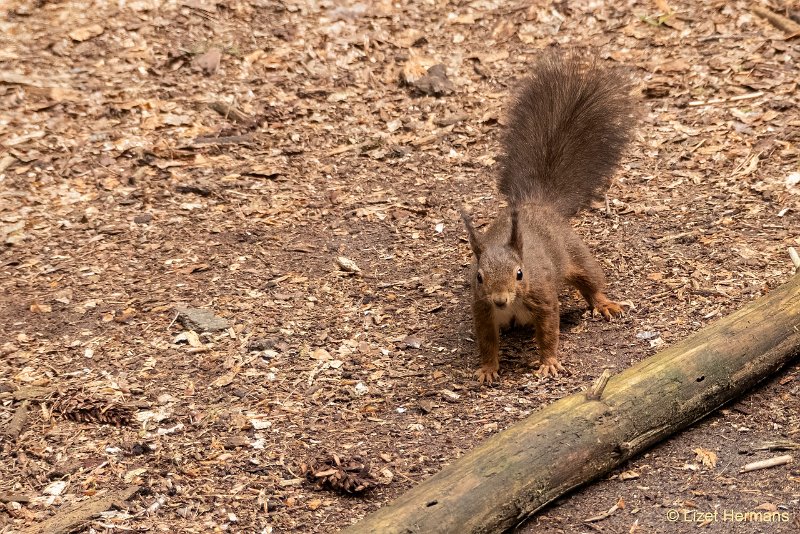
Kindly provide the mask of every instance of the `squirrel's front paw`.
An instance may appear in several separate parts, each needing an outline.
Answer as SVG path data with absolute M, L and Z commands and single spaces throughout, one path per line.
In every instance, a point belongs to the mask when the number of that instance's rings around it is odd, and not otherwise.
M 550 376 L 555 378 L 559 377 L 559 373 L 568 374 L 566 370 L 557 359 L 554 358 L 545 360 L 538 362 L 539 367 L 535 374 L 539 377 L 544 378 Z
M 494 381 L 498 379 L 499 375 L 498 371 L 500 367 L 496 364 L 494 365 L 488 364 L 483 364 L 480 368 L 476 373 L 476 377 L 481 384 L 485 383 L 490 386 Z

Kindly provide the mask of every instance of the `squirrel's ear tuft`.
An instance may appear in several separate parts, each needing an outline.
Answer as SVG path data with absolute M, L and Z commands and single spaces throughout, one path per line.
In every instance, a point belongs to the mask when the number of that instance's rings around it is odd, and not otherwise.
M 514 251 L 522 258 L 522 251 L 523 247 L 522 236 L 518 223 L 519 215 L 516 208 L 512 208 L 511 215 L 511 233 L 508 245 Z
M 478 259 L 483 251 L 483 246 L 480 241 L 479 236 L 472 223 L 471 217 L 461 208 L 460 213 L 468 234 L 469 242 L 473 252 Z

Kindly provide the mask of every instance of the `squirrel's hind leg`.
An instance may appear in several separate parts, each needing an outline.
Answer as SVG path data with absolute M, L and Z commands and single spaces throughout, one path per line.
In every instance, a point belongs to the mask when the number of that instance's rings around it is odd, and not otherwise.
M 625 314 L 622 305 L 609 299 L 604 293 L 605 283 L 605 277 L 600 266 L 587 250 L 577 257 L 573 257 L 573 264 L 565 277 L 566 281 L 577 288 L 587 302 L 593 314 L 598 311 L 607 321 L 613 317 Z

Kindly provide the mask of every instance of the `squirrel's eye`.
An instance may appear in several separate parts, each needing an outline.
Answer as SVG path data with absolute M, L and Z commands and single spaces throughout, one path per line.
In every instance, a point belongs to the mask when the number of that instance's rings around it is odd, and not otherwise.
M 518 269 L 516 274 L 516 278 L 518 281 L 523 279 L 523 273 L 521 269 Z
M 478 272 L 476 278 L 478 283 L 481 284 L 483 283 L 483 278 L 482 273 Z

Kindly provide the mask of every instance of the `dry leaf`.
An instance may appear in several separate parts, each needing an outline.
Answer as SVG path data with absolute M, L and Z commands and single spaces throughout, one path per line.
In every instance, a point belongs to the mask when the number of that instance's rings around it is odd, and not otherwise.
M 499 49 L 501 50 L 496 50 L 484 54 L 480 54 L 476 56 L 481 63 L 486 65 L 507 59 L 510 57 L 509 51 L 505 49 Z
M 470 12 L 471 13 L 464 14 L 456 17 L 453 21 L 454 24 L 471 25 L 475 23 L 480 16 L 476 13 Z
M 164 125 L 174 126 L 178 126 L 191 125 L 194 121 L 193 117 L 186 115 L 167 114 L 163 116 L 162 121 Z
M 713 469 L 716 465 L 717 461 L 717 455 L 712 451 L 701 448 L 697 448 L 692 451 L 696 453 L 696 460 L 700 462 L 704 467 L 708 467 Z
M 196 332 L 192 330 L 188 330 L 178 334 L 173 341 L 174 344 L 187 343 L 191 346 L 197 348 L 202 347 L 203 343 L 200 341 L 199 336 Z
M 417 29 L 413 28 L 406 28 L 406 29 L 391 36 L 392 43 L 399 48 L 410 48 L 420 43 L 425 41 L 424 33 Z
M 585 519 L 584 522 L 590 523 L 600 521 L 605 519 L 609 517 L 615 513 L 619 509 L 624 507 L 624 502 L 621 497 L 617 503 L 607 510 L 595 516 Z
M 195 58 L 194 65 L 208 75 L 213 74 L 218 68 L 221 62 L 222 54 L 220 50 L 216 48 L 212 48 L 205 53 Z
M 72 101 L 78 101 L 81 97 L 81 92 L 65 87 L 52 87 L 48 89 L 47 96 L 52 100 L 57 102 Z
M 678 58 L 670 61 L 653 63 L 653 72 L 674 73 L 685 73 L 689 71 L 691 67 L 690 62 L 683 58 Z
M 508 17 L 503 19 L 498 25 L 493 28 L 492 33 L 492 37 L 497 40 L 504 41 L 510 38 L 515 34 L 517 29 L 516 24 L 512 18 Z
M 46 495 L 57 496 L 61 494 L 67 486 L 68 482 L 63 480 L 57 480 L 47 485 L 41 492 Z
M 53 296 L 53 300 L 66 305 L 71 303 L 73 296 L 73 290 L 69 288 L 56 292 Z
M 346 257 L 341 256 L 336 258 L 336 263 L 340 269 L 346 272 L 353 273 L 357 273 L 361 272 L 361 270 L 356 263 L 352 260 Z
M 135 309 L 130 307 L 120 312 L 116 313 L 113 319 L 115 322 L 122 323 L 126 323 L 130 321 L 134 317 L 136 313 Z
M 433 58 L 422 56 L 412 55 L 404 65 L 402 73 L 404 81 L 408 84 L 412 85 L 427 74 L 429 68 L 437 64 L 437 63 Z
M 140 467 L 142 468 L 137 468 L 130 470 L 124 474 L 123 479 L 127 483 L 131 483 L 149 470 L 145 467 Z
M 312 351 L 310 355 L 312 359 L 324 361 L 331 360 L 332 358 L 331 354 L 327 350 L 323 348 L 319 348 Z
M 217 387 L 224 387 L 232 383 L 235 378 L 238 374 L 241 368 L 237 365 L 230 371 L 220 376 L 212 382 L 212 386 Z
M 656 7 L 660 10 L 662 14 L 667 14 L 672 13 L 672 9 L 671 8 L 666 1 L 667 0 L 655 0 Z
M 74 30 L 69 33 L 69 37 L 76 41 L 81 42 L 85 41 L 92 38 L 100 35 L 104 32 L 104 28 L 98 24 L 94 24 L 89 26 L 78 28 Z
M 243 174 L 265 177 L 266 178 L 275 178 L 282 175 L 286 174 L 285 170 L 275 166 L 271 165 L 264 165 L 258 164 L 254 165 L 247 170 L 243 171 Z
M 777 511 L 778 507 L 774 504 L 770 503 L 764 503 L 754 508 L 757 510 L 762 510 L 766 511 L 773 512 Z
M 34 313 L 50 313 L 52 310 L 52 306 L 46 304 L 34 303 L 30 305 L 30 311 Z

